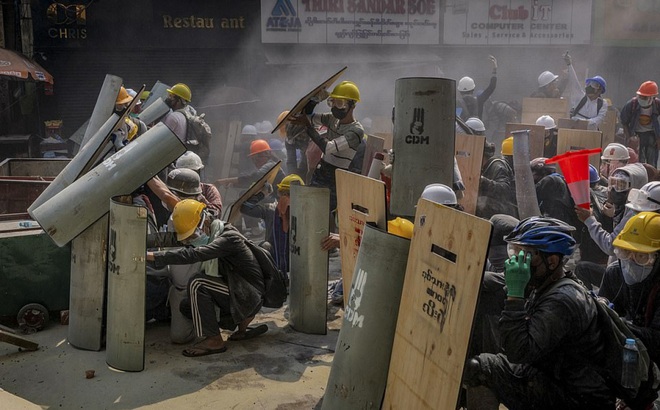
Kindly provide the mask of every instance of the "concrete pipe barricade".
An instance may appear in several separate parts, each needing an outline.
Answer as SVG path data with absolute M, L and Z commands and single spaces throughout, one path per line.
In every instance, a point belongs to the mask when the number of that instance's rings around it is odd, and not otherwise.
M 456 86 L 454 80 L 439 78 L 399 78 L 395 85 L 395 102 L 393 143 L 395 158 L 393 169 L 390 203 L 390 213 L 399 216 L 415 216 L 415 206 L 425 186 L 432 183 L 442 183 L 452 187 L 453 176 L 455 124 Z
M 71 271 L 69 305 L 68 341 L 73 346 L 80 349 L 99 351 L 102 347 L 102 337 L 104 302 L 105 288 L 106 290 L 108 222 L 108 216 L 105 215 L 86 229 L 72 241 L 71 254 Z
M 146 257 L 147 209 L 130 203 L 119 202 L 119 198 L 113 198 L 110 202 L 109 218 L 108 257 L 107 261 L 108 271 L 106 362 L 111 367 L 124 371 L 140 371 L 144 370 L 145 352 L 144 339 L 145 333 Z
M 531 158 L 530 157 L 529 130 L 512 131 L 513 139 L 513 156 L 515 180 L 516 196 L 518 207 L 518 212 L 520 220 L 533 216 L 540 216 L 541 214 L 539 207 L 534 180 L 530 165 Z
M 290 267 L 289 322 L 292 328 L 303 333 L 314 334 L 326 334 L 328 263 L 328 252 L 321 249 L 321 240 L 329 234 L 329 189 L 291 185 L 291 192 L 289 241 Z
M 90 161 L 96 156 L 99 150 L 108 150 L 110 143 L 105 139 L 112 131 L 113 127 L 120 118 L 117 114 L 112 114 L 85 146 L 81 148 L 75 156 L 69 163 L 56 177 L 51 183 L 33 203 L 27 208 L 30 214 L 37 208 L 63 190 L 77 180 Z
M 406 268 L 411 241 L 367 225 L 364 231 L 349 296 L 323 401 L 322 409 L 379 409 L 384 395 Z
M 103 125 L 106 120 L 113 114 L 117 97 L 123 82 L 122 78 L 113 75 L 107 74 L 105 78 L 92 113 L 90 118 L 81 143 L 81 148 L 85 146 Z
M 150 106 L 145 109 L 138 115 L 138 119 L 142 121 L 148 125 L 154 122 L 167 113 L 171 109 L 165 103 L 162 98 L 157 98 Z
M 40 224 L 57 245 L 62 246 L 77 236 L 95 221 L 109 211 L 109 199 L 115 196 L 132 192 L 185 152 L 186 148 L 170 129 L 160 122 L 141 136 L 110 157 L 30 213 Z
M 160 98 L 164 101 L 167 97 L 167 89 L 171 88 L 169 85 L 165 84 L 158 80 L 151 89 L 149 96 L 142 105 L 142 109 L 144 110 L 152 104 L 156 102 L 156 100 Z

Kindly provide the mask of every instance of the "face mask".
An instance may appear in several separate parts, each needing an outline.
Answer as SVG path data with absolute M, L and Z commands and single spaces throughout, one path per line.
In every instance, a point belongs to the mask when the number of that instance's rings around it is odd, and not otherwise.
M 618 192 L 613 189 L 610 189 L 609 192 L 608 197 L 608 201 L 614 205 L 625 205 L 629 191 L 627 190 L 622 192 Z
M 585 89 L 585 93 L 588 94 L 596 94 L 597 90 L 594 88 L 590 86 L 587 86 Z
M 203 246 L 208 244 L 209 240 L 209 236 L 206 233 L 202 233 L 199 235 L 194 239 L 189 241 L 189 244 L 195 247 Z
M 340 120 L 344 119 L 347 115 L 348 114 L 348 110 L 342 110 L 335 107 L 332 107 L 331 110 L 332 115 L 336 118 Z
M 642 266 L 635 263 L 631 260 L 619 260 L 624 280 L 628 285 L 633 285 L 641 282 L 647 278 L 650 274 L 654 265 Z
M 170 108 L 173 108 L 174 104 L 174 99 L 169 97 L 165 99 L 165 101 L 166 105 Z
M 638 101 L 640 105 L 640 107 L 645 108 L 647 108 L 651 106 L 652 98 L 650 97 L 645 98 L 639 97 L 638 96 Z

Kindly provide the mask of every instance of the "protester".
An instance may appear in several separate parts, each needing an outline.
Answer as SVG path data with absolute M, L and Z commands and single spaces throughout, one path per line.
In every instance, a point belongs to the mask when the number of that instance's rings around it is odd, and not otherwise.
M 186 143 L 187 131 L 187 120 L 185 115 L 182 111 L 188 106 L 191 101 L 192 96 L 190 88 L 186 84 L 178 83 L 171 88 L 166 90 L 168 94 L 165 101 L 166 105 L 171 109 L 162 119 L 161 122 L 165 124 L 182 142 Z
M 660 125 L 657 118 L 660 114 L 660 99 L 657 98 L 658 94 L 658 87 L 656 83 L 652 81 L 647 81 L 642 83 L 636 93 L 637 95 L 628 101 L 621 110 L 620 118 L 623 129 L 626 143 L 630 144 L 633 137 L 637 138 L 639 142 L 639 160 L 657 168 L 658 153 L 657 142 L 660 137 Z
M 571 234 L 574 228 L 554 218 L 533 217 L 522 220 L 506 238 L 512 257 L 506 262 L 505 274 L 507 297 L 500 321 L 501 342 L 504 354 L 482 353 L 468 360 L 464 374 L 464 383 L 468 388 L 468 397 L 475 388 L 482 398 L 487 395 L 490 408 L 497 409 L 500 402 L 510 409 L 556 408 L 571 409 L 606 409 L 614 407 L 615 398 L 600 370 L 605 359 L 595 300 L 572 284 L 564 283 L 553 285 L 560 279 L 573 276 L 564 270 L 564 262 L 575 250 L 576 244 Z
M 503 141 L 501 148 L 501 153 L 502 157 L 496 157 L 491 159 L 482 170 L 482 174 L 480 178 L 479 191 L 476 209 L 476 216 L 487 219 L 496 214 L 506 214 L 514 217 L 518 216 L 513 165 L 513 137 L 509 137 Z
M 495 90 L 497 82 L 497 61 L 495 57 L 490 54 L 489 59 L 492 66 L 492 75 L 488 87 L 480 93 L 475 94 L 476 85 L 473 79 L 467 76 L 460 79 L 457 86 L 459 93 L 457 96 L 457 107 L 461 112 L 456 114 L 462 119 L 466 120 L 471 117 L 482 118 L 483 114 L 484 104 L 490 97 Z

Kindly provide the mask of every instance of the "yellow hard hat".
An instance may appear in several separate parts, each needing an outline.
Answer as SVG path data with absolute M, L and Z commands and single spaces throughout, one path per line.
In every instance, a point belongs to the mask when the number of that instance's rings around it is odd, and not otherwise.
M 138 131 L 138 127 L 132 119 L 126 117 L 125 122 L 128 127 L 127 141 L 132 141 L 135 137 L 136 136 Z
M 144 90 L 146 91 L 142 91 L 139 98 L 142 101 L 144 101 L 148 99 L 151 93 L 149 92 L 151 91 Z
M 191 92 L 190 88 L 186 85 L 182 83 L 176 83 L 171 89 L 167 89 L 167 92 L 177 96 L 181 98 L 187 102 L 191 102 Z
M 177 234 L 177 240 L 181 241 L 191 236 L 199 225 L 202 219 L 202 213 L 206 206 L 206 205 L 198 201 L 191 199 L 186 199 L 177 203 L 172 213 L 171 217 L 174 228 Z
M 653 212 L 640 212 L 634 216 L 628 221 L 623 229 L 613 242 L 614 246 L 635 252 L 650 253 L 655 252 L 660 250 L 660 214 Z
M 360 99 L 360 92 L 356 84 L 350 81 L 343 81 L 335 87 L 329 97 L 332 98 L 353 100 L 359 103 Z
M 280 191 L 285 190 L 283 191 L 288 191 L 290 188 L 291 183 L 294 182 L 300 185 L 305 185 L 303 180 L 299 175 L 295 174 L 291 174 L 289 175 L 288 175 L 284 178 L 282 180 L 277 186 Z
M 503 155 L 512 156 L 513 154 L 513 138 L 512 136 L 507 138 L 502 142 L 501 150 L 501 154 Z
M 132 99 L 132 98 L 128 93 L 125 87 L 121 86 L 117 97 L 116 100 L 115 104 L 119 105 L 129 103 Z
M 406 219 L 399 217 L 395 218 L 395 219 L 388 221 L 388 232 L 395 235 L 409 239 L 411 239 L 413 235 L 413 230 L 414 226 L 412 222 Z

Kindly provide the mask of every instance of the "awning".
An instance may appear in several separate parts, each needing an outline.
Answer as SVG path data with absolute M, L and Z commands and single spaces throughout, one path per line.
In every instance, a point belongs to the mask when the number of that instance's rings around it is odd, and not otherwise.
M 19 53 L 5 48 L 0 48 L 0 77 L 4 77 L 16 80 L 33 81 L 41 81 L 53 84 L 53 76 L 34 61 Z

